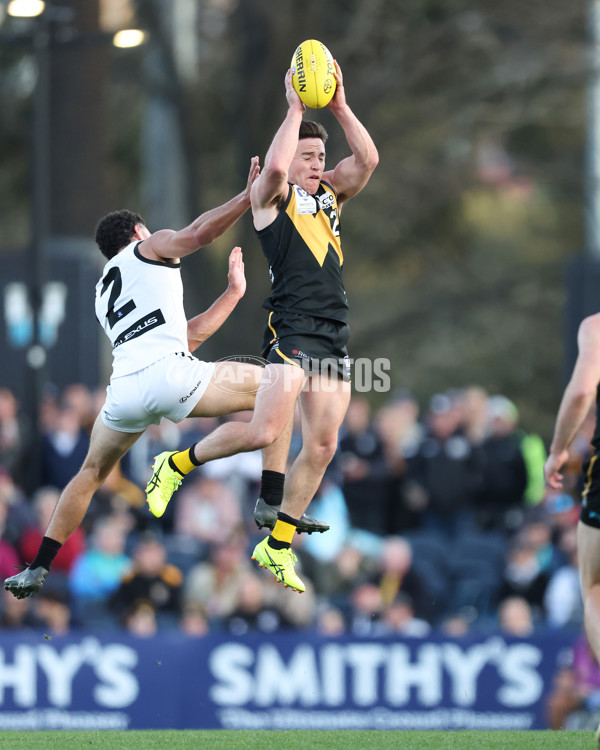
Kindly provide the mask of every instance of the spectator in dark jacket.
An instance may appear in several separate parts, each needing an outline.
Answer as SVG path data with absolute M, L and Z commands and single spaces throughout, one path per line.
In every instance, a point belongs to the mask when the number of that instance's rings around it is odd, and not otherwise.
M 112 597 L 111 604 L 115 612 L 122 617 L 131 612 L 133 605 L 138 601 L 150 602 L 159 617 L 164 616 L 168 620 L 180 619 L 181 611 L 181 591 L 183 576 L 179 568 L 167 563 L 167 555 L 165 546 L 159 538 L 151 532 L 146 532 L 140 537 L 133 554 L 133 566 L 130 573 L 126 575 Z

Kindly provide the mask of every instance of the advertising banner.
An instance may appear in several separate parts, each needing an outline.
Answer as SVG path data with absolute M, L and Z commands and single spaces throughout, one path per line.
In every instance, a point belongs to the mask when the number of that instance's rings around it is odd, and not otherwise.
M 303 729 L 546 729 L 545 704 L 554 674 L 574 638 L 565 634 L 548 634 L 525 640 L 492 635 L 486 637 L 407 639 L 322 638 L 308 633 L 281 633 L 234 638 L 221 633 L 195 639 L 178 634 L 166 634 L 147 639 L 85 635 L 49 639 L 37 635 L 0 633 L 0 729 Z

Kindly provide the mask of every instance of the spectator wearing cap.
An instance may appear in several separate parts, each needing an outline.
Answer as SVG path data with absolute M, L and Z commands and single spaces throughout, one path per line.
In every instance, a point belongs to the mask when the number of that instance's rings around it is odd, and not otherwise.
M 516 406 L 504 396 L 491 396 L 488 401 L 488 433 L 481 446 L 483 461 L 482 483 L 477 502 L 477 514 L 478 526 L 482 529 L 512 528 L 522 521 L 524 497 L 528 481 L 527 468 L 522 450 L 522 434 L 517 430 L 518 414 Z
M 451 536 L 455 536 L 475 524 L 474 508 L 476 495 L 480 490 L 482 475 L 482 458 L 479 448 L 470 444 L 461 428 L 461 411 L 459 401 L 446 394 L 436 394 L 431 399 L 427 416 L 427 432 L 413 457 L 408 460 L 408 478 L 413 486 L 413 492 L 418 491 L 422 493 L 425 508 L 421 515 L 421 525 L 426 528 L 434 529 Z

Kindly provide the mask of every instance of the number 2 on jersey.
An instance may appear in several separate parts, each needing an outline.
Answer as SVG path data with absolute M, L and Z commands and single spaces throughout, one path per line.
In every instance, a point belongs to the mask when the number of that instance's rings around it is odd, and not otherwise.
M 108 301 L 108 307 L 106 316 L 111 330 L 116 323 L 121 320 L 135 309 L 136 305 L 133 300 L 129 300 L 115 311 L 114 307 L 121 293 L 122 287 L 121 273 L 119 268 L 115 266 L 111 268 L 103 279 L 101 295 L 104 295 L 110 285 L 112 286 Z
M 334 236 L 340 236 L 339 225 L 339 221 L 337 209 L 334 208 L 330 213 L 329 217 L 332 231 Z

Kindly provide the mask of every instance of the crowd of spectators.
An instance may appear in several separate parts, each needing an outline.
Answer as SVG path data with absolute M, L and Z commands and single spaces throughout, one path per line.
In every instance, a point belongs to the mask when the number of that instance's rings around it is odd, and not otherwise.
M 578 517 L 579 471 L 588 450 L 592 419 L 575 443 L 564 492 L 555 495 L 544 488 L 542 473 L 545 451 L 541 437 L 523 432 L 516 407 L 507 397 L 488 394 L 478 386 L 434 394 L 422 410 L 411 392 L 396 392 L 375 412 L 361 394 L 353 397 L 340 435 L 339 448 L 311 506 L 311 513 L 332 525 L 328 533 L 297 536 L 294 545 L 307 591 L 302 597 L 282 587 L 250 562 L 251 549 L 264 534 L 255 527 L 252 511 L 260 490 L 261 453 L 242 454 L 207 464 L 189 474 L 161 520 L 150 516 L 142 489 L 150 475 L 153 456 L 163 450 L 184 448 L 216 427 L 217 419 L 186 420 L 178 426 L 166 421 L 148 430 L 96 493 L 83 524 L 60 550 L 45 586 L 37 597 L 20 601 L 3 592 L 0 608 L 0 629 L 42 628 L 55 635 L 79 629 L 124 629 L 143 637 L 168 628 L 199 636 L 216 629 L 237 633 L 283 629 L 314 629 L 327 636 L 400 634 L 421 637 L 435 630 L 454 636 L 499 629 L 509 635 L 526 636 L 537 630 L 570 627 L 581 633 L 582 605 L 579 589 L 575 530 Z M 5 578 L 33 559 L 60 491 L 77 470 L 85 455 L 92 423 L 104 396 L 76 383 L 59 394 L 46 394 L 41 411 L 42 440 L 32 446 L 19 402 L 7 388 L 0 388 L 0 574 Z M 29 487 L 34 456 L 38 456 L 39 486 Z M 292 455 L 300 449 L 301 437 L 294 433 Z M 248 413 L 230 418 L 249 419 Z

